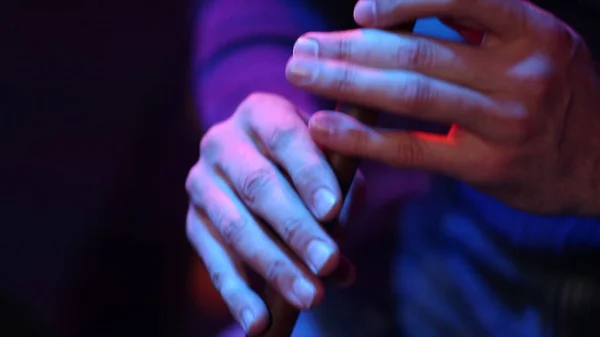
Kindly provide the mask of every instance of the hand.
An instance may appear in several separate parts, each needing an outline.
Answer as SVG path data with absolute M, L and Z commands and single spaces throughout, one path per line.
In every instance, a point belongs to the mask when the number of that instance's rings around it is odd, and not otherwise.
M 353 277 L 351 267 L 346 260 L 341 260 L 336 242 L 318 225 L 317 220 L 330 220 L 337 216 L 342 205 L 339 186 L 334 175 L 323 154 L 310 138 L 306 122 L 291 103 L 278 96 L 266 94 L 254 94 L 246 99 L 228 120 L 211 128 L 202 139 L 200 159 L 190 172 L 186 184 L 191 201 L 187 222 L 187 231 L 190 240 L 197 250 L 211 276 L 213 283 L 224 299 L 233 315 L 249 333 L 258 333 L 268 324 L 268 311 L 263 301 L 249 286 L 242 264 L 247 264 L 285 297 L 292 305 L 301 310 L 315 306 L 323 298 L 323 287 L 316 275 L 328 275 L 335 271 L 339 282 L 348 282 Z
M 599 181 L 600 159 L 600 87 L 591 56 L 581 38 L 561 21 L 527 2 L 515 0 L 406 0 L 402 1 L 362 0 L 355 7 L 355 18 L 359 24 L 371 28 L 335 33 L 309 33 L 298 40 L 287 68 L 288 79 L 296 85 L 327 97 L 368 105 L 401 115 L 453 125 L 447 135 L 439 135 L 371 128 L 334 111 L 314 114 L 309 124 L 312 137 L 321 146 L 341 153 L 368 158 L 392 165 L 433 171 L 460 179 L 517 208 L 534 213 L 569 213 L 587 215 L 600 215 Z M 431 16 L 441 17 L 466 24 L 469 31 L 479 30 L 484 40 L 458 43 L 419 36 L 393 33 L 375 29 Z

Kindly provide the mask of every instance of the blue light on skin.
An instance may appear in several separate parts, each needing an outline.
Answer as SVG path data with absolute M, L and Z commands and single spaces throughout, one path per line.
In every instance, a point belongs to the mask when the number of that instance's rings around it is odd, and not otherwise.
M 445 25 L 436 18 L 428 18 L 424 19 L 421 19 L 416 22 L 413 32 L 418 34 L 440 39 L 459 42 L 464 42 L 464 39 L 453 29 Z

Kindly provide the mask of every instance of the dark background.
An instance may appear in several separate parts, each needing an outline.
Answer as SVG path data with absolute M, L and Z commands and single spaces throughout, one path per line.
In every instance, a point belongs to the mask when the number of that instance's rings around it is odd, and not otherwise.
M 185 215 L 187 204 L 184 183 L 187 172 L 197 158 L 197 144 L 200 134 L 190 102 L 189 86 L 190 42 L 193 9 L 188 1 L 92 0 L 5 0 L 0 3 L 0 336 L 177 336 L 187 332 L 195 336 L 208 336 L 229 319 L 218 303 L 208 306 L 204 302 L 214 294 L 185 237 Z
M 0 336 L 211 336 L 229 321 L 226 310 L 188 244 L 184 234 L 187 199 L 183 185 L 187 172 L 197 158 L 197 143 L 201 135 L 201 128 L 196 121 L 189 88 L 191 39 L 194 8 L 187 0 L 2 0 L 0 4 Z M 557 12 L 585 35 L 596 52 L 600 46 L 591 37 L 598 18 L 597 3 L 542 1 L 543 5 Z

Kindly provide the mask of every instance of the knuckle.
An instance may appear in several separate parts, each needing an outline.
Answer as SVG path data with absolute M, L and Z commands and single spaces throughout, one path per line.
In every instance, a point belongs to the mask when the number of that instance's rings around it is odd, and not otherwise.
M 433 52 L 429 44 L 422 39 L 415 39 L 409 43 L 398 46 L 395 51 L 397 66 L 398 68 L 419 69 L 431 67 L 433 62 Z
M 291 217 L 281 224 L 281 230 L 283 239 L 289 244 L 293 246 L 297 243 L 299 239 L 302 235 L 301 234 L 305 232 L 304 229 L 305 229 L 304 225 L 305 221 L 302 219 L 294 217 Z
M 269 188 L 274 184 L 277 178 L 274 169 L 265 167 L 245 172 L 238 180 L 238 191 L 240 196 L 247 205 L 253 205 L 267 193 Z
M 185 186 L 186 190 L 190 195 L 196 192 L 196 185 L 197 177 L 199 174 L 198 163 L 192 167 L 188 173 L 185 183 Z
M 428 82 L 424 79 L 418 76 L 415 76 L 414 80 L 406 84 L 408 85 L 402 85 L 398 90 L 399 97 L 403 100 L 403 104 L 407 111 L 419 111 L 423 110 L 422 108 L 427 106 L 434 98 L 434 94 L 433 90 Z
M 558 20 L 549 20 L 547 29 L 542 29 L 545 33 L 538 43 L 540 52 L 533 55 L 522 64 L 523 68 L 527 65 L 529 71 L 523 71 L 517 75 L 518 82 L 523 84 L 517 87 L 525 97 L 533 97 L 540 98 L 547 97 L 554 94 L 557 87 L 556 83 L 566 78 L 565 69 L 570 69 L 574 59 L 581 47 L 585 48 L 585 44 L 576 33 L 565 28 L 563 23 Z
M 254 92 L 247 96 L 247 98 L 242 102 L 241 106 L 245 107 L 248 106 L 252 106 L 255 104 L 260 104 L 272 97 L 273 97 L 273 95 L 268 93 L 262 92 Z M 239 109 L 240 113 L 243 113 L 248 111 L 250 109 Z
M 559 52 L 557 55 L 564 54 L 566 50 L 570 50 L 576 40 L 572 39 L 578 35 L 566 26 L 564 22 L 554 17 L 551 17 L 546 14 L 541 12 L 533 7 L 526 7 L 521 13 L 521 19 L 523 22 L 533 26 L 534 31 L 539 32 L 536 35 L 539 44 L 547 49 Z
M 237 113 L 243 115 L 247 118 L 254 116 L 257 112 L 264 111 L 264 107 L 269 107 L 275 105 L 280 105 L 289 106 L 290 104 L 288 100 L 281 96 L 275 94 L 263 92 L 254 92 L 247 97 L 242 103 L 236 112 Z M 256 115 L 262 118 L 264 118 L 264 115 Z M 260 109 L 256 109 L 256 107 L 260 107 Z
M 186 222 L 186 228 L 185 226 L 186 231 L 186 235 L 189 241 L 194 244 L 196 243 L 196 230 L 197 232 L 196 225 L 197 227 L 196 222 L 191 220 L 191 211 L 189 211 L 188 214 Z
M 249 120 L 252 120 L 254 114 L 256 110 L 255 107 L 259 106 L 263 106 L 275 98 L 279 97 L 271 93 L 259 92 L 253 92 L 244 99 L 237 108 L 234 114 L 233 118 L 241 122 L 241 123 L 245 123 Z
M 479 185 L 488 186 L 491 184 L 498 184 L 504 181 L 504 177 L 507 176 L 507 169 L 510 164 L 509 160 L 506 156 L 500 155 L 493 156 L 488 156 L 472 162 L 468 171 L 470 176 L 464 178 L 464 180 L 470 183 Z
M 540 62 L 540 68 L 536 71 L 529 74 L 526 78 L 522 79 L 522 83 L 524 88 L 523 94 L 530 98 L 529 101 L 534 101 L 531 97 L 541 98 L 546 96 L 552 92 L 556 77 L 556 72 L 553 70 L 554 66 L 549 64 L 549 62 Z
M 282 153 L 290 149 L 291 145 L 293 141 L 301 137 L 302 131 L 298 125 L 288 124 L 276 127 L 270 135 L 266 139 L 265 145 L 271 153 Z
M 222 137 L 222 132 L 224 128 L 225 122 L 220 123 L 215 125 L 208 130 L 202 138 L 200 142 L 200 156 L 212 157 L 220 151 L 222 146 L 224 142 L 219 139 Z
M 296 107 L 288 100 L 284 97 L 275 94 L 260 92 L 254 92 L 247 97 L 237 109 L 232 118 L 236 121 L 237 126 L 243 126 L 242 129 L 250 128 L 251 129 L 256 129 L 258 125 L 261 125 L 267 122 L 272 122 L 281 118 L 291 118 L 286 114 L 291 111 L 296 111 Z M 265 119 L 265 111 L 272 117 Z
M 209 276 L 214 287 L 219 293 L 223 299 L 231 309 L 236 308 L 237 301 L 235 300 L 238 296 L 243 287 L 243 281 L 234 275 L 230 273 L 219 270 L 214 271 L 210 271 Z
M 210 278 L 213 285 L 220 293 L 223 293 L 225 289 L 226 279 L 226 277 L 223 272 L 219 271 L 211 271 L 210 274 Z
M 264 275 L 266 281 L 272 284 L 277 284 L 279 279 L 286 269 L 286 262 L 280 259 L 274 259 L 269 261 L 266 268 Z
M 340 38 L 337 45 L 337 55 L 340 60 L 350 60 L 353 52 L 354 47 L 353 46 L 353 40 L 348 36 L 344 34 Z
M 240 244 L 241 241 L 244 237 L 247 232 L 248 226 L 252 225 L 248 221 L 242 218 L 233 218 L 223 212 L 219 212 L 213 216 L 212 220 L 214 224 L 218 229 L 220 235 L 224 242 L 229 245 L 234 247 Z
M 201 206 L 205 202 L 206 186 L 206 179 L 208 179 L 203 171 L 202 165 L 201 161 L 191 168 L 186 179 L 185 183 L 185 187 L 189 197 L 192 203 L 197 206 Z
M 334 89 L 343 94 L 348 94 L 352 92 L 353 84 L 356 79 L 356 75 L 355 71 L 351 68 L 347 66 L 341 66 L 334 77 L 332 85 Z
M 369 135 L 367 131 L 363 129 L 352 129 L 348 138 L 349 142 L 348 143 L 350 153 L 361 154 L 366 153 L 367 148 L 370 143 Z
M 505 129 L 510 133 L 507 138 L 511 139 L 513 144 L 518 145 L 523 145 L 527 143 L 534 137 L 537 132 L 539 125 L 534 119 L 530 118 L 521 118 L 514 121 L 511 126 Z
M 187 238 L 190 243 L 204 261 L 207 257 L 205 251 L 205 238 L 203 234 L 205 232 L 205 228 L 201 228 L 206 225 L 195 212 L 192 208 L 194 206 L 191 206 L 188 212 L 186 222 L 185 229 Z
M 290 177 L 294 183 L 294 184 L 300 191 L 304 191 L 317 184 L 325 175 L 325 168 L 321 165 L 317 163 L 309 163 L 311 162 L 298 166 L 297 168 L 290 170 Z
M 423 154 L 424 152 L 421 145 L 417 142 L 413 141 L 407 141 L 405 142 L 398 142 L 395 147 L 395 158 L 399 163 L 411 165 L 417 165 L 423 162 Z

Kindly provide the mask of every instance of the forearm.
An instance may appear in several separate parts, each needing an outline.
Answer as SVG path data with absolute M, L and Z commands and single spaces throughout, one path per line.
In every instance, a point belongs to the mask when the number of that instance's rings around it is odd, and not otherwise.
M 318 108 L 318 102 L 314 96 L 289 85 L 285 77 L 284 69 L 296 38 L 306 31 L 324 28 L 324 21 L 305 7 L 305 2 L 300 0 L 260 0 L 249 2 L 233 0 L 204 1 L 198 13 L 196 29 L 197 33 L 194 72 L 195 76 L 194 81 L 197 108 L 203 130 L 229 117 L 241 101 L 249 94 L 257 91 L 270 92 L 284 96 L 303 109 L 310 111 Z

